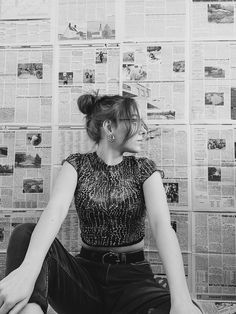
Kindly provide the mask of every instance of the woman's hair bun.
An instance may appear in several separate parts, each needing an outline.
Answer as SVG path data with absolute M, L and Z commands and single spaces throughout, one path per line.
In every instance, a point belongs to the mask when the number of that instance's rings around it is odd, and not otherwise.
M 92 94 L 84 94 L 80 96 L 77 101 L 77 106 L 78 104 L 79 109 L 82 113 L 87 115 L 91 115 L 95 107 L 96 101 L 96 96 Z

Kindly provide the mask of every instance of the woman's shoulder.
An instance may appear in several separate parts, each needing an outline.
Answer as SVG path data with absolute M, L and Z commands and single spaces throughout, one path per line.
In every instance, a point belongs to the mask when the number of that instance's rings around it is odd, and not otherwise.
M 67 156 L 63 161 L 62 164 L 66 161 L 72 165 L 77 171 L 81 165 L 86 162 L 87 159 L 91 157 L 92 153 L 90 152 L 86 153 L 82 153 L 76 152 L 78 153 L 72 153 Z

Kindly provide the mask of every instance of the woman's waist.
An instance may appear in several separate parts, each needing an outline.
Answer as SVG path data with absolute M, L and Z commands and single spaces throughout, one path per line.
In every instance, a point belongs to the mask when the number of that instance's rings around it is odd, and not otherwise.
M 128 264 L 132 263 L 141 262 L 145 260 L 144 250 L 143 249 L 144 245 L 143 240 L 138 243 L 123 247 L 96 247 L 90 246 L 85 243 L 82 243 L 82 247 L 79 256 L 88 260 L 104 264 Z
M 93 246 L 89 245 L 82 240 L 82 247 L 83 247 L 88 250 L 94 251 L 105 252 L 110 252 L 125 253 L 132 252 L 136 251 L 143 250 L 144 246 L 144 241 L 143 239 L 137 243 L 132 244 L 123 246 Z

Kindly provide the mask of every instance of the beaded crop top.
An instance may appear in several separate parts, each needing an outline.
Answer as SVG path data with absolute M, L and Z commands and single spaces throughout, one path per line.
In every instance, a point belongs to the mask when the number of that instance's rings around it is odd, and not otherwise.
M 155 163 L 151 160 L 147 158 L 137 158 L 133 156 L 124 156 L 122 161 L 118 164 L 114 165 L 107 165 L 95 152 L 83 154 L 78 153 L 69 155 L 65 160 L 71 164 L 77 172 L 78 178 L 74 196 L 75 207 L 79 217 L 81 236 L 83 242 L 91 246 L 112 247 L 126 246 L 137 243 L 143 239 L 145 234 L 145 218 L 146 210 L 144 196 L 142 186 L 144 182 L 153 172 L 157 171 Z

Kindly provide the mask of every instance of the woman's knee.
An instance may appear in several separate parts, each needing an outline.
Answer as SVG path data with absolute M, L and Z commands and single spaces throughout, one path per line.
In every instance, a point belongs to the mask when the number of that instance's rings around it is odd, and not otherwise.
M 34 223 L 23 223 L 18 225 L 17 225 L 12 232 L 9 240 L 9 244 L 8 246 L 14 245 L 15 246 L 19 244 L 19 243 L 29 242 L 32 233 L 34 229 L 36 224 Z

